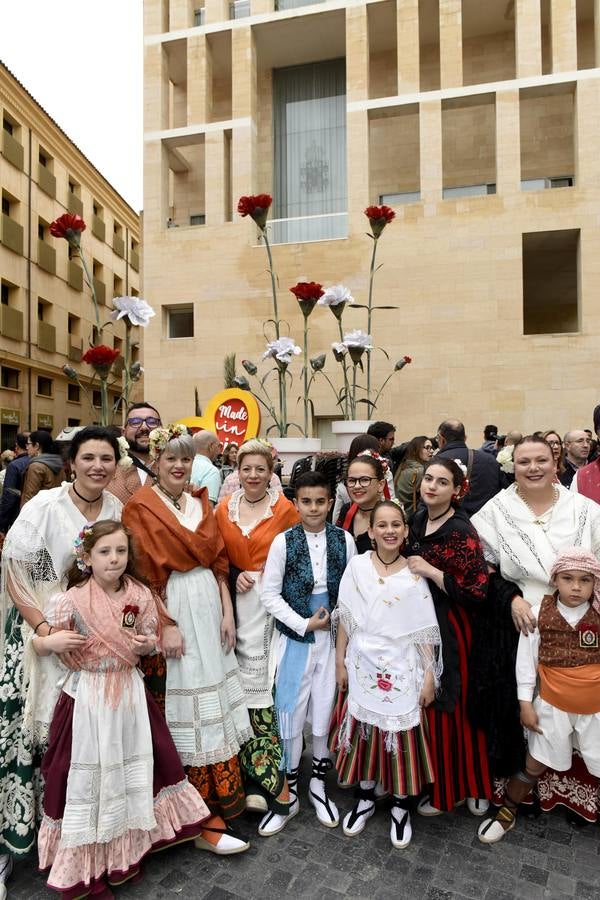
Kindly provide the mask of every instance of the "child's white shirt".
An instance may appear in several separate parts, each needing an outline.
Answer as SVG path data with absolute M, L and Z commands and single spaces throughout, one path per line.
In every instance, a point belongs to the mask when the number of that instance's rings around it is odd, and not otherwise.
M 535 631 L 526 635 L 520 634 L 516 662 L 517 693 L 519 701 L 532 701 L 534 696 L 537 683 L 537 674 L 540 637 L 539 630 L 536 624 Z M 564 619 L 574 628 L 590 609 L 589 601 L 574 608 L 566 606 L 557 599 L 557 609 Z M 541 603 L 531 607 L 531 613 L 538 620 L 541 607 Z
M 292 609 L 282 596 L 281 592 L 286 563 L 287 550 L 284 531 L 276 536 L 270 547 L 261 583 L 261 602 L 269 613 L 280 622 L 301 636 L 305 634 L 309 619 L 301 616 Z M 304 531 L 309 551 L 314 580 L 313 594 L 323 593 L 327 591 L 327 557 L 326 528 L 317 533 Z M 346 543 L 346 563 L 356 554 L 356 545 L 350 532 L 344 532 Z

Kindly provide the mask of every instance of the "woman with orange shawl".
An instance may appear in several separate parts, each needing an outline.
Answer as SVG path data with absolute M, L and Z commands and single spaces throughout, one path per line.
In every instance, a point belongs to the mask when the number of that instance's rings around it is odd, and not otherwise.
M 250 846 L 229 832 L 224 821 L 238 815 L 245 809 L 245 798 L 237 753 L 253 733 L 246 707 L 245 698 L 235 654 L 235 628 L 228 584 L 228 565 L 224 547 L 204 487 L 188 495 L 184 489 L 189 479 L 194 453 L 192 440 L 183 425 L 155 428 L 150 434 L 150 453 L 156 461 L 157 481 L 153 486 L 147 484 L 135 493 L 123 511 L 123 519 L 137 539 L 139 568 L 153 589 L 164 598 L 168 610 L 180 629 L 176 640 L 162 639 L 164 656 L 158 655 L 143 661 L 149 689 L 164 706 L 168 726 L 187 774 L 214 815 L 203 826 L 202 837 L 196 839 L 196 846 L 221 855 L 241 852 Z
M 214 511 L 230 562 L 230 587 L 236 606 L 237 640 L 236 651 L 254 736 L 241 750 L 240 760 L 247 783 L 246 808 L 252 811 L 276 813 L 287 816 L 289 804 L 289 792 L 281 765 L 282 753 L 274 717 L 272 692 L 275 666 L 273 636 L 274 622 L 260 601 L 260 582 L 269 549 L 275 536 L 298 522 L 299 516 L 293 504 L 269 485 L 273 468 L 273 460 L 270 448 L 257 439 L 244 442 L 238 453 L 238 467 L 241 489 L 221 501 Z M 275 832 L 263 831 L 259 825 L 259 834 L 267 836 Z

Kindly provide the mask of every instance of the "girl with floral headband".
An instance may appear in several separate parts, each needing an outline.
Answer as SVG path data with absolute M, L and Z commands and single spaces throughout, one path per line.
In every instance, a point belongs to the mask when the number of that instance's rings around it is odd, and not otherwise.
M 66 898 L 101 894 L 111 886 L 141 876 L 141 861 L 151 850 L 198 837 L 209 811 L 186 777 L 163 717 L 146 689 L 138 666 L 140 658 L 154 652 L 160 637 L 160 615 L 152 592 L 137 579 L 131 534 L 121 523 L 108 520 L 85 526 L 75 543 L 75 560 L 67 574 L 67 591 L 51 598 L 45 613 L 54 630 L 50 634 L 32 639 L 37 654 L 67 653 L 72 669 L 62 688 L 50 729 L 49 744 L 41 765 L 46 785 L 38 846 L 40 869 L 50 869 L 48 885 Z
M 252 733 L 235 652 L 236 632 L 228 583 L 229 565 L 205 487 L 187 491 L 194 455 L 193 441 L 184 425 L 166 425 L 150 432 L 150 452 L 155 462 L 156 482 L 139 488 L 124 508 L 123 520 L 137 538 L 139 568 L 177 623 L 176 638 L 163 640 L 162 653 L 144 659 L 143 666 L 148 687 L 166 716 L 167 723 L 187 776 L 212 812 L 196 841 L 196 847 L 222 856 L 245 851 L 249 844 L 233 834 L 226 822 L 243 812 L 245 801 L 238 751 Z
M 469 662 L 474 618 L 486 599 L 488 577 L 486 564 L 477 533 L 459 504 L 468 489 L 466 469 L 459 460 L 436 457 L 424 466 L 420 492 L 422 504 L 411 519 L 408 546 L 408 565 L 411 572 L 427 579 L 431 590 L 442 637 L 443 672 L 439 694 L 426 712 L 436 781 L 418 805 L 417 812 L 424 816 L 438 816 L 466 800 L 469 811 L 478 817 L 487 811 L 492 791 L 485 736 L 482 731 L 471 726 L 467 712 L 467 693 Z

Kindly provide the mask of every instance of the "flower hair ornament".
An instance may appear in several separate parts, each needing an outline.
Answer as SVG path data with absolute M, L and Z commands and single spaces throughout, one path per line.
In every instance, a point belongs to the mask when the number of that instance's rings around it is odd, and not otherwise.
M 468 470 L 467 466 L 458 458 L 454 458 L 452 461 L 455 463 L 462 472 L 464 477 L 464 480 L 456 495 L 456 500 L 461 501 L 468 492 L 470 488 L 470 482 L 467 476 Z
M 370 457 L 380 462 L 382 466 L 385 476 L 390 468 L 388 462 L 385 457 L 382 456 L 376 452 L 369 449 L 365 449 L 367 450 L 362 451 L 357 455 L 356 459 L 360 459 L 362 457 Z
M 169 425 L 157 427 L 150 432 L 149 437 L 149 450 L 151 458 L 155 461 L 162 452 L 170 441 L 188 434 L 187 427 L 182 424 L 169 424 Z
M 87 574 L 91 571 L 83 559 L 84 552 L 84 542 L 86 538 L 92 534 L 93 522 L 90 522 L 85 524 L 83 528 L 79 533 L 74 542 L 73 551 L 77 567 L 82 573 Z
M 129 453 L 129 444 L 124 436 L 120 436 L 117 440 L 119 449 L 119 458 L 118 465 L 123 468 L 127 468 L 134 464 Z

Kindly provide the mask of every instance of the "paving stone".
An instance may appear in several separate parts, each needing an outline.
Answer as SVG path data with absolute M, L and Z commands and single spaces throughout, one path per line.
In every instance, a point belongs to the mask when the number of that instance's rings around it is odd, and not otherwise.
M 520 877 L 525 880 L 535 884 L 545 886 L 549 877 L 548 872 L 529 864 L 524 864 L 521 869 L 520 873 Z
M 546 887 L 551 892 L 560 892 L 564 895 L 569 896 L 574 896 L 576 889 L 576 879 L 552 871 L 549 875 Z

